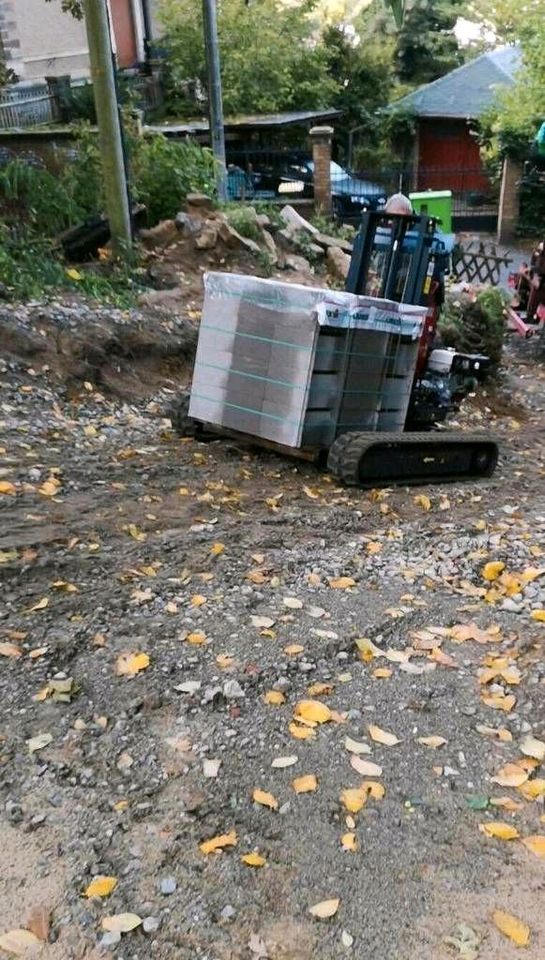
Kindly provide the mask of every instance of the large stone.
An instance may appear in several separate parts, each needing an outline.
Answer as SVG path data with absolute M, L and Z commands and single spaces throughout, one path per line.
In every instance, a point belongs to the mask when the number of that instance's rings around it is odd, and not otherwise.
M 261 253 L 261 249 L 257 243 L 249 238 L 244 237 L 240 234 L 232 227 L 227 223 L 221 223 L 219 227 L 219 235 L 224 243 L 231 249 L 242 249 L 257 255 Z
M 282 269 L 291 270 L 301 273 L 312 274 L 313 271 L 309 262 L 306 258 L 300 255 L 292 253 L 288 253 L 282 255 L 279 265 Z
M 201 229 L 203 222 L 201 218 L 182 211 L 176 215 L 175 222 L 176 228 L 181 232 L 184 237 L 188 237 L 198 234 Z
M 217 243 L 219 234 L 221 229 L 215 221 L 206 221 L 203 226 L 200 232 L 195 239 L 195 244 L 198 249 L 205 250 L 213 249 Z
M 332 274 L 342 280 L 346 280 L 350 266 L 351 259 L 339 246 L 330 246 L 327 250 L 327 258 L 328 266 Z
M 319 230 L 303 217 L 291 205 L 287 205 L 280 211 L 280 216 L 284 222 L 296 231 L 304 231 L 314 236 L 319 233 Z
M 177 313 L 182 311 L 187 303 L 187 293 L 180 287 L 166 290 L 150 290 L 140 295 L 137 302 L 141 306 L 164 310 Z
M 262 233 L 266 251 L 269 257 L 271 264 L 276 265 L 278 261 L 278 253 L 276 245 L 274 240 L 271 234 L 266 230 L 262 228 Z
M 188 193 L 186 200 L 187 207 L 199 208 L 201 211 L 213 209 L 213 200 L 206 194 L 198 192 Z
M 314 242 L 326 249 L 333 247 L 341 249 L 345 253 L 350 255 L 352 254 L 353 246 L 350 242 L 318 232 L 314 236 Z
M 153 249 L 159 247 L 163 247 L 168 245 L 177 239 L 177 228 L 174 220 L 165 220 L 150 229 L 141 230 L 139 234 L 140 240 L 144 243 L 147 248 Z

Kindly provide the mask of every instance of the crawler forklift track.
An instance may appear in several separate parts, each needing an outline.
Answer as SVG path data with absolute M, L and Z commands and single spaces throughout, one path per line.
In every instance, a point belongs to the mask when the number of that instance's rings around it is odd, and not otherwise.
M 455 433 L 367 433 L 351 432 L 339 436 L 331 446 L 328 457 L 328 467 L 334 476 L 349 486 L 369 486 L 395 484 L 404 485 L 408 484 L 477 479 L 491 476 L 496 466 L 498 458 L 497 443 L 482 435 Z

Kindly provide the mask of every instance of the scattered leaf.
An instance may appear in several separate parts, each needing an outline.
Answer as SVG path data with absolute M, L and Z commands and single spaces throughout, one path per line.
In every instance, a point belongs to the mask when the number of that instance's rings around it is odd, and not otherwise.
M 528 800 L 535 800 L 545 795 L 545 779 L 541 778 L 536 778 L 524 783 L 518 788 L 521 794 Z
M 328 580 L 329 586 L 334 589 L 347 589 L 357 586 L 355 581 L 352 577 L 342 576 L 344 577 L 333 578 Z
M 541 762 L 545 759 L 545 743 L 529 734 L 527 734 L 521 741 L 519 745 L 520 750 L 525 756 L 533 758 Z
M 294 738 L 302 740 L 307 739 L 313 739 L 316 735 L 314 728 L 303 726 L 299 724 L 292 721 L 289 725 L 289 731 Z
M 492 782 L 498 783 L 500 786 L 509 787 L 519 787 L 529 779 L 529 773 L 516 763 L 508 763 L 498 771 L 497 775 L 491 778 Z
M 502 742 L 511 742 L 513 738 L 511 732 L 506 728 L 496 728 L 478 724 L 476 727 L 476 731 L 485 736 L 490 736 L 496 738 Z
M 255 868 L 259 868 L 263 867 L 266 863 L 266 858 L 257 852 L 251 852 L 242 856 L 241 857 L 241 861 L 247 865 Z
M 0 495 L 16 495 L 16 488 L 14 484 L 8 481 L 4 480 L 0 480 Z
M 44 609 L 49 605 L 49 600 L 47 597 L 43 597 L 43 598 L 36 602 L 34 605 L 27 609 L 28 613 Z
M 393 671 L 389 668 L 381 667 L 383 668 L 376 668 L 373 672 L 373 677 L 379 679 L 389 679 L 392 675 Z
M 346 810 L 350 813 L 358 813 L 366 803 L 368 792 L 360 788 L 347 788 L 341 792 L 340 799 Z
M 533 620 L 540 622 L 545 622 L 545 609 L 537 609 L 532 611 L 530 615 Z
M 22 652 L 20 648 L 16 645 L 8 642 L 0 642 L 0 656 L 3 656 L 13 658 L 19 658 L 22 656 Z
M 57 478 L 53 477 L 49 477 L 38 489 L 38 491 L 41 495 L 49 497 L 53 497 L 57 495 L 61 486 L 60 482 Z
M 522 842 L 533 854 L 540 858 L 545 858 L 545 835 L 532 835 L 523 839 Z
M 87 898 L 98 897 L 102 898 L 111 894 L 118 884 L 117 878 L 113 876 L 104 876 L 100 875 L 95 877 L 85 890 L 84 894 Z
M 297 763 L 298 757 L 295 755 L 290 755 L 274 758 L 271 764 L 272 767 L 278 769 L 284 769 L 294 765 Z
M 314 724 L 323 724 L 331 719 L 331 711 L 328 706 L 317 700 L 305 700 L 297 702 L 294 712 L 294 718 L 297 720 Z
M 345 739 L 344 744 L 345 748 L 350 752 L 357 755 L 364 754 L 370 754 L 371 750 L 370 746 L 366 743 L 356 741 L 351 738 L 347 736 Z
M 382 768 L 373 762 L 364 760 L 357 756 L 351 755 L 350 762 L 351 766 L 356 770 L 356 772 L 363 776 L 374 777 L 380 777 L 382 774 Z
M 277 810 L 279 805 L 277 799 L 269 792 L 256 788 L 252 794 L 252 798 L 255 803 L 265 806 L 273 810 Z
M 132 538 L 140 542 L 146 541 L 147 537 L 146 533 L 140 531 L 138 527 L 133 523 L 132 523 L 127 526 L 127 531 Z
M 492 916 L 493 922 L 500 932 L 517 946 L 522 947 L 528 945 L 530 938 L 530 929 L 526 923 L 514 916 L 504 911 L 496 910 Z
M 192 596 L 190 601 L 190 605 L 194 607 L 199 607 L 203 605 L 207 602 L 207 598 L 205 596 L 198 594 Z
M 417 742 L 422 745 L 435 749 L 440 747 L 444 745 L 448 742 L 444 737 L 436 735 L 431 735 L 417 738 Z
M 361 789 L 365 791 L 372 799 L 376 799 L 381 800 L 385 795 L 385 789 L 383 785 L 374 781 L 370 781 L 364 780 L 361 785 Z
M 284 703 L 286 699 L 284 695 L 281 691 L 270 690 L 265 693 L 263 698 L 265 702 L 270 705 L 280 705 Z
M 348 832 L 343 834 L 341 838 L 341 844 L 344 850 L 352 852 L 356 852 L 358 848 L 358 844 L 356 834 L 352 832 Z
M 27 929 L 43 942 L 48 942 L 50 931 L 50 925 L 51 911 L 48 907 L 40 906 L 33 908 L 28 918 L 27 925 Z
M 382 650 L 378 647 L 368 638 L 359 638 L 354 641 L 359 651 L 360 657 L 364 662 L 370 662 L 377 657 L 380 657 L 384 655 Z
M 323 696 L 331 694 L 333 690 L 333 686 L 330 684 L 321 682 L 317 682 L 308 687 L 307 691 L 308 695 L 312 697 L 319 696 Z
M 24 957 L 29 949 L 35 948 L 40 944 L 40 940 L 35 934 L 28 930 L 22 929 L 14 929 L 0 936 L 0 949 L 11 955 L 16 956 Z
M 238 838 L 235 830 L 231 830 L 229 833 L 217 836 L 203 842 L 199 846 L 199 848 L 203 854 L 208 855 L 211 853 L 226 847 L 235 846 L 237 843 Z
M 217 556 L 223 553 L 225 549 L 225 544 L 218 542 L 213 544 L 211 548 L 210 552 L 213 556 Z
M 309 910 L 312 916 L 321 919 L 327 919 L 332 917 L 337 913 L 340 903 L 340 899 L 336 898 L 319 902 L 310 907 Z
M 393 746 L 401 742 L 395 735 L 383 730 L 377 726 L 371 724 L 368 728 L 369 735 L 374 741 L 383 745 Z
M 516 703 L 516 697 L 512 694 L 507 695 L 499 694 L 483 694 L 482 697 L 483 702 L 488 706 L 494 709 L 498 709 L 508 713 L 512 710 Z
M 444 943 L 455 948 L 458 952 L 460 960 L 477 960 L 481 938 L 473 929 L 466 924 L 461 923 L 456 926 L 451 936 L 444 938 Z
M 486 563 L 481 572 L 484 579 L 490 582 L 495 581 L 500 575 L 505 568 L 505 563 L 498 561 L 493 561 Z
M 185 640 L 191 645 L 200 646 L 206 644 L 207 640 L 206 635 L 201 631 L 197 631 L 186 634 Z
M 253 626 L 260 629 L 270 628 L 274 626 L 275 622 L 273 618 L 265 616 L 252 615 L 250 619 Z
M 27 740 L 26 741 L 29 753 L 34 753 L 48 746 L 53 740 L 53 736 L 49 733 L 41 733 Z
M 296 778 L 292 782 L 293 790 L 298 794 L 312 792 L 316 791 L 318 784 L 316 776 L 313 773 Z
M 475 811 L 479 811 L 483 810 L 488 809 L 489 805 L 489 798 L 483 795 L 473 795 L 467 797 L 466 800 L 467 806 L 471 809 Z
M 303 609 L 303 603 L 300 599 L 293 597 L 283 597 L 283 605 L 290 609 Z
M 304 651 L 304 646 L 297 644 L 291 644 L 284 647 L 284 652 L 289 656 L 294 656 L 299 654 Z
M 414 496 L 414 500 L 415 504 L 420 507 L 426 512 L 430 510 L 432 505 L 429 497 L 423 494 Z
M 514 826 L 500 821 L 490 821 L 492 822 L 481 823 L 479 826 L 479 830 L 492 838 L 503 840 L 511 840 L 519 838 L 519 832 Z
M 142 924 L 142 919 L 137 915 L 133 913 L 122 913 L 120 914 L 104 917 L 101 924 L 104 930 L 112 932 L 126 933 L 132 931 Z
M 125 652 L 118 657 L 116 663 L 116 671 L 117 675 L 134 675 L 147 668 L 151 662 L 148 654 L 141 652 L 137 653 Z

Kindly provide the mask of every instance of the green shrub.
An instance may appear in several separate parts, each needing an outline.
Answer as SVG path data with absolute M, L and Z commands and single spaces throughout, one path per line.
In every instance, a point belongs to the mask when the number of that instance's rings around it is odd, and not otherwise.
M 488 287 L 479 292 L 476 296 L 465 294 L 447 296 L 439 324 L 439 329 L 444 345 L 463 353 L 481 353 L 489 357 L 493 371 L 498 367 L 501 361 L 505 327 L 504 311 L 509 299 L 506 293 L 495 287 Z
M 146 204 L 148 222 L 150 226 L 161 220 L 174 217 L 181 208 L 184 200 L 188 193 L 198 191 L 209 193 L 214 193 L 214 162 L 212 152 L 190 141 L 175 142 L 160 135 L 134 140 L 131 147 L 131 175 L 133 200 Z
M 223 211 L 231 227 L 237 231 L 241 236 L 259 242 L 262 238 L 261 230 L 256 220 L 256 210 L 252 207 L 246 207 L 240 204 L 235 204 L 224 207 Z

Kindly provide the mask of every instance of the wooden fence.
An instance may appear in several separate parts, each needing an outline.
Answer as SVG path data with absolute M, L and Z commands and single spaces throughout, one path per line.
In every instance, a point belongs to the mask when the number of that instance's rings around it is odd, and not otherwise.
M 58 117 L 56 97 L 52 93 L 47 84 L 38 84 L 26 87 L 17 87 L 0 91 L 0 129 L 26 128 L 55 121 Z

